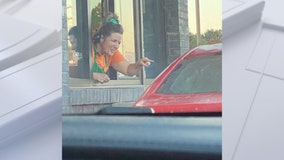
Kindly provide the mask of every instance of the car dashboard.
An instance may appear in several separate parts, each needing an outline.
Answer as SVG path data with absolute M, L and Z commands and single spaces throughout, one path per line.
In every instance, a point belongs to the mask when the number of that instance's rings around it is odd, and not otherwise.
M 218 160 L 222 159 L 222 121 L 220 116 L 197 117 L 179 116 L 165 116 L 145 115 L 137 115 L 133 116 L 129 115 L 71 115 L 62 117 L 63 129 L 62 135 L 63 139 L 63 160 L 82 159 L 82 160 L 97 159 L 101 160 L 108 159 L 194 159 L 205 160 L 209 159 L 214 160 Z

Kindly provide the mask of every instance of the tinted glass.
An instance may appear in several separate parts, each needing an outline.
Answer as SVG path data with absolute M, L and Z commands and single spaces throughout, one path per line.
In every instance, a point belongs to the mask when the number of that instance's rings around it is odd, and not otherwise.
M 222 58 L 221 53 L 213 55 L 208 55 L 185 59 L 181 61 L 181 62 L 166 79 L 157 92 L 164 94 L 184 94 L 199 93 L 218 92 L 222 91 Z

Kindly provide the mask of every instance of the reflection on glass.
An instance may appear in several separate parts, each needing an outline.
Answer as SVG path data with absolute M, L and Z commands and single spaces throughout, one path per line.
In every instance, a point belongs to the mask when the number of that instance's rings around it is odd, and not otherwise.
M 123 26 L 124 32 L 122 36 L 122 41 L 119 50 L 125 57 L 130 63 L 132 63 L 136 62 L 135 58 L 135 53 L 134 34 L 134 29 L 133 12 L 133 8 L 128 6 L 133 6 L 133 0 L 115 0 L 114 3 L 114 10 L 115 12 L 119 17 L 120 24 Z M 133 77 L 126 76 L 120 73 L 118 73 L 117 76 L 118 79 L 133 79 Z
M 215 55 L 209 55 L 192 58 L 183 60 L 170 75 L 168 78 L 158 91 L 158 93 L 171 94 L 183 94 L 198 93 L 221 92 L 222 90 L 222 58 L 220 53 Z M 187 85 L 180 85 L 185 84 Z
M 76 77 L 78 63 L 79 57 L 79 54 L 77 54 L 76 53 L 76 49 L 75 45 L 77 44 L 77 40 L 76 36 L 72 35 L 73 36 L 68 36 L 68 44 L 69 62 L 69 76 L 72 77 Z M 67 8 L 66 6 L 67 12 L 67 29 L 69 33 L 71 29 L 71 28 L 77 25 L 76 12 L 76 0 L 67 0 L 66 2 Z M 74 30 L 74 32 L 78 32 L 76 31 Z
M 90 9 L 89 8 L 90 12 L 90 16 L 91 15 L 90 19 L 91 25 L 91 32 L 90 30 L 91 35 L 89 36 L 93 37 L 100 27 L 102 23 L 102 12 L 101 1 L 99 0 L 92 0 L 89 5 Z

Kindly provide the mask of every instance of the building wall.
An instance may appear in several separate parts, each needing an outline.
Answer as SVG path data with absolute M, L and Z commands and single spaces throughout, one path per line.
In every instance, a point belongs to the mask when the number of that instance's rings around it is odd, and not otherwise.
M 62 112 L 65 113 L 69 113 L 70 111 L 69 103 L 70 99 L 69 86 L 69 62 L 68 43 L 68 38 L 67 23 L 66 4 L 66 0 L 62 0 L 62 61 L 63 59 L 62 66 L 62 99 L 63 97 Z
M 183 0 L 184 1 L 178 0 L 165 0 L 165 23 L 166 33 L 167 63 L 169 64 L 179 56 L 189 49 L 189 37 L 188 18 L 188 5 L 187 1 Z
M 62 50 L 63 61 L 62 66 L 63 74 L 62 72 L 63 102 L 63 114 L 91 113 L 95 112 L 99 109 L 106 106 L 110 106 L 116 103 L 127 102 L 131 102 L 136 100 L 144 91 L 147 86 L 142 85 L 130 86 L 122 86 L 101 88 L 69 88 L 70 81 L 69 83 L 68 40 L 67 22 L 66 11 L 66 0 L 62 0 L 62 5 L 63 10 L 62 17 L 62 44 L 63 52 Z M 160 24 L 165 28 L 164 32 L 165 52 L 165 60 L 167 64 L 165 66 L 170 63 L 180 55 L 189 49 L 189 36 L 187 10 L 187 1 L 173 0 L 164 0 L 161 13 L 164 14 L 164 24 Z

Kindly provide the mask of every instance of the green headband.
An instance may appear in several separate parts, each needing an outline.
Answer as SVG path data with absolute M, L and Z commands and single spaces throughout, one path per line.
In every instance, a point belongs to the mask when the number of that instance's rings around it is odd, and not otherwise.
M 106 21 L 109 23 L 118 24 L 118 21 L 113 18 L 110 18 Z

